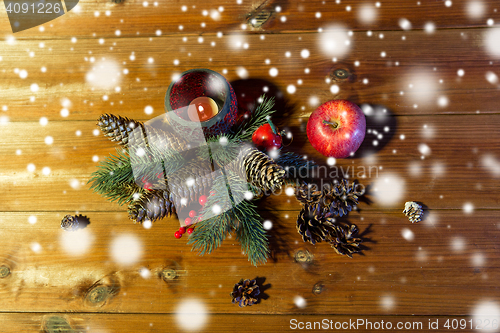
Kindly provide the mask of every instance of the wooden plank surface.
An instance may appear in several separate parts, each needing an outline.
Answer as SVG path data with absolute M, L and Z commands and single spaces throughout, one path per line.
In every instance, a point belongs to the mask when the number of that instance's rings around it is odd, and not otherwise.
M 56 308 L 60 311 L 130 313 L 173 313 L 180 300 L 194 298 L 205 304 L 210 313 L 297 314 L 436 315 L 471 315 L 474 305 L 497 294 L 500 261 L 498 246 L 499 228 L 496 211 L 475 211 L 474 218 L 458 210 L 430 211 L 426 221 L 412 225 L 400 211 L 352 213 L 347 220 L 357 225 L 364 239 L 365 250 L 352 259 L 337 255 L 328 244 L 311 245 L 302 242 L 295 229 L 296 211 L 282 212 L 263 212 L 263 218 L 273 221 L 273 227 L 269 232 L 272 258 L 266 265 L 251 267 L 234 238 L 227 239 L 214 253 L 201 257 L 191 251 L 184 237 L 178 241 L 172 236 L 179 223 L 172 218 L 155 223 L 150 230 L 129 221 L 124 213 L 107 213 L 81 212 L 91 220 L 86 229 L 72 233 L 61 230 L 59 226 L 63 213 L 4 213 L 1 219 L 0 264 L 9 266 L 12 274 L 1 280 L 2 311 L 22 311 L 49 312 Z M 266 297 L 258 305 L 241 309 L 231 303 L 230 293 L 234 284 L 242 278 L 259 278 Z M 89 290 L 97 284 L 113 288 L 114 294 L 106 302 L 94 304 L 88 302 Z M 159 277 L 165 268 L 177 271 L 177 278 L 166 282 Z M 297 251 L 309 253 L 309 261 L 296 262 Z M 297 306 L 296 297 L 304 298 L 306 306 Z M 321 293 L 313 294 L 314 285 L 322 285 Z M 137 249 L 142 255 L 135 257 L 135 251 L 127 252 L 127 248 Z M 36 216 L 36 223 L 30 224 L 30 216 Z
M 497 113 L 500 97 L 490 92 L 498 88 L 487 80 L 487 74 L 499 75 L 497 60 L 488 55 L 484 36 L 489 31 L 484 29 L 454 30 L 438 30 L 433 34 L 417 31 L 386 31 L 382 40 L 378 35 L 367 36 L 366 32 L 354 33 L 352 37 L 350 49 L 335 62 L 322 49 L 321 34 L 292 34 L 266 35 L 264 39 L 257 35 L 234 37 L 226 35 L 219 39 L 215 34 L 204 36 L 201 44 L 196 36 L 181 37 L 133 38 L 109 38 L 100 43 L 95 39 L 77 40 L 76 44 L 68 40 L 43 40 L 43 48 L 39 47 L 40 41 L 18 41 L 13 45 L 4 42 L 0 67 L 4 74 L 0 86 L 1 105 L 10 121 L 38 121 L 42 116 L 51 120 L 62 120 L 61 111 L 65 109 L 69 111 L 68 120 L 94 120 L 101 112 L 118 113 L 132 118 L 147 119 L 144 108 L 151 105 L 154 116 L 163 113 L 165 92 L 175 76 L 191 68 L 209 68 L 224 74 L 233 84 L 239 94 L 258 91 L 257 97 L 268 87 L 268 93 L 282 96 L 282 105 L 294 106 L 292 116 L 308 115 L 321 103 L 334 98 L 347 99 L 359 104 L 373 104 L 382 105 L 397 115 Z M 349 79 L 338 79 L 334 74 L 337 69 L 347 70 L 350 74 Z M 309 50 L 310 56 L 302 59 L 301 50 Z M 238 43 L 248 43 L 248 49 L 237 48 Z M 294 93 L 288 93 L 290 84 L 296 88 Z M 465 71 L 464 77 L 457 76 L 460 69 Z M 271 76 L 272 68 L 277 69 L 277 76 Z M 331 92 L 334 85 L 338 86 L 338 91 Z M 242 78 L 254 80 L 245 82 Z
M 121 332 L 125 331 L 146 332 L 187 332 L 191 327 L 196 328 L 200 323 L 204 323 L 202 332 L 232 332 L 236 329 L 240 332 L 264 332 L 293 331 L 302 327 L 306 328 L 308 324 L 314 329 L 307 329 L 311 332 L 321 332 L 329 329 L 341 332 L 350 332 L 354 329 L 362 331 L 379 327 L 378 332 L 393 332 L 398 327 L 406 327 L 410 331 L 416 331 L 428 328 L 431 322 L 432 332 L 449 332 L 451 328 L 445 328 L 447 321 L 451 327 L 463 327 L 470 328 L 471 322 L 473 327 L 484 327 L 480 320 L 469 316 L 434 316 L 430 317 L 408 316 L 384 316 L 383 318 L 375 316 L 309 315 L 276 315 L 256 316 L 236 314 L 228 315 L 213 314 L 207 317 L 194 314 L 181 315 L 135 314 L 94 314 L 74 313 L 70 314 L 60 313 L 33 313 L 4 313 L 0 315 L 3 326 L 3 332 L 39 332 L 41 328 L 60 328 L 73 332 L 89 331 L 94 332 Z M 335 330 L 335 325 L 340 328 Z
M 121 37 L 141 36 L 150 37 L 156 35 L 158 30 L 163 34 L 182 34 L 187 32 L 201 34 L 213 33 L 218 31 L 269 32 L 313 31 L 333 25 L 349 27 L 354 30 L 402 30 L 400 19 L 404 18 L 411 22 L 412 29 L 424 29 L 427 23 L 432 22 L 436 28 L 477 27 L 486 27 L 488 18 L 497 22 L 500 18 L 498 4 L 495 0 L 484 0 L 475 6 L 466 0 L 454 0 L 449 8 L 444 1 L 402 1 L 394 0 L 379 2 L 334 1 L 276 1 L 220 0 L 202 4 L 194 0 L 179 2 L 165 0 L 151 1 L 127 0 L 120 4 L 116 4 L 110 1 L 95 1 L 85 0 L 79 2 L 78 7 L 61 17 L 43 25 L 43 32 L 36 28 L 23 31 L 16 34 L 16 38 L 27 38 L 46 39 L 80 37 L 113 37 L 118 29 Z M 254 28 L 251 19 L 263 11 L 271 17 L 260 27 Z M 8 19 L 4 20 L 0 26 L 0 33 L 4 35 L 12 32 Z
M 77 9 L 42 26 L 12 35 L 6 11 L 0 23 L 0 188 L 0 276 L 0 303 L 1 332 L 46 332 L 67 320 L 74 332 L 181 332 L 205 318 L 199 329 L 204 332 L 262 332 L 295 331 L 289 320 L 316 322 L 325 318 L 338 322 L 361 319 L 390 322 L 423 322 L 423 328 L 412 326 L 409 331 L 475 331 L 485 324 L 482 314 L 492 320 L 500 318 L 499 187 L 500 161 L 498 59 L 498 2 L 492 0 L 408 1 L 389 0 L 379 2 L 343 1 L 259 1 L 220 0 L 202 4 L 191 0 L 180 2 L 127 0 L 123 3 L 81 0 Z M 291 150 L 315 160 L 330 172 L 358 180 L 368 189 L 364 201 L 343 222 L 356 223 L 364 240 L 363 252 L 351 259 L 337 255 L 328 244 L 304 244 L 294 225 L 300 207 L 294 198 L 283 194 L 263 199 L 258 206 L 263 219 L 274 223 L 269 232 L 271 257 L 266 265 L 252 267 L 233 236 L 212 254 L 201 257 L 190 251 L 186 235 L 178 241 L 173 235 L 180 224 L 174 217 L 155 222 L 150 230 L 129 221 L 125 209 L 88 190 L 87 181 L 99 162 L 115 150 L 115 145 L 101 136 L 94 122 L 101 113 L 113 113 L 144 121 L 164 114 L 163 98 L 170 83 L 183 71 L 194 68 L 210 68 L 223 74 L 233 85 L 242 108 L 249 108 L 264 91 L 276 98 L 275 123 L 294 134 Z M 350 100 L 362 106 L 367 116 L 367 136 L 361 149 L 353 158 L 340 160 L 330 167 L 306 140 L 305 127 L 309 114 L 321 103 L 335 98 Z M 243 309 L 231 303 L 230 291 L 241 278 L 257 278 L 264 295 L 258 304 Z M 412 225 L 401 212 L 407 200 L 421 201 L 426 207 L 424 222 Z M 86 215 L 91 224 L 75 233 L 59 229 L 63 215 L 79 213 Z M 475 329 L 444 327 L 447 318 L 474 322 Z M 348 79 L 338 78 L 336 70 L 346 70 Z M 251 19 L 270 17 L 258 27 Z M 436 320 L 440 323 L 437 330 L 427 326 Z M 332 24 L 341 29 L 330 35 Z M 374 331 L 364 326 L 358 331 Z M 398 329 L 374 329 L 383 332 Z

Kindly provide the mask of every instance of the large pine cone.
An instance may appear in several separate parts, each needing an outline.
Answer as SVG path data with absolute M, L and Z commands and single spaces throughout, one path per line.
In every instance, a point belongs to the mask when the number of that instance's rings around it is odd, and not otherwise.
M 333 219 L 329 217 L 328 211 L 327 211 L 318 204 L 314 205 L 305 205 L 299 213 L 296 226 L 299 234 L 301 235 L 304 242 L 308 242 L 314 245 L 315 244 L 327 240 L 328 238 L 334 231 Z
M 232 303 L 238 303 L 240 307 L 250 306 L 256 303 L 258 300 L 257 296 L 260 294 L 259 286 L 256 284 L 256 280 L 251 280 L 247 279 L 245 280 L 241 279 L 239 282 L 235 284 L 233 290 L 230 294 L 232 298 Z
M 143 194 L 138 200 L 130 204 L 128 210 L 130 219 L 141 223 L 148 219 L 152 222 L 156 220 L 161 219 L 174 213 L 175 212 L 175 208 L 172 202 L 172 199 L 166 191 L 154 190 Z
M 354 182 L 350 183 L 346 180 L 342 179 L 339 183 L 335 184 L 330 183 L 324 184 L 321 189 L 317 184 L 312 183 L 312 184 L 303 183 L 301 186 L 297 188 L 296 197 L 298 201 L 305 205 L 312 204 L 318 204 L 329 211 L 331 216 L 343 216 L 348 214 L 358 203 L 358 197 L 362 194 L 357 188 L 358 185 Z
M 352 224 L 353 225 L 336 225 L 334 229 L 335 231 L 331 239 L 331 245 L 338 254 L 342 255 L 346 255 L 351 258 L 353 253 L 361 252 L 359 247 L 362 240 L 361 238 L 357 238 L 354 236 L 358 233 L 358 229 L 356 225 Z

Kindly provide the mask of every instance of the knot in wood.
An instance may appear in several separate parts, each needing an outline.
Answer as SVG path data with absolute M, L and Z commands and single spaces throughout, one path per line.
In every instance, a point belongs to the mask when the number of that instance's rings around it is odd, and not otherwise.
M 52 316 L 47 319 L 44 324 L 44 328 L 43 331 L 47 333 L 56 333 L 65 332 L 70 333 L 74 332 L 73 328 L 71 326 L 65 318 L 58 316 Z
M 163 280 L 168 281 L 174 280 L 177 276 L 177 272 L 175 270 L 171 269 L 164 269 L 161 274 L 163 279 Z
M 0 267 L 0 278 L 4 278 L 8 276 L 9 274 L 10 276 L 10 268 L 4 265 L 3 265 L 1 266 Z
M 305 250 L 298 250 L 295 254 L 295 261 L 299 263 L 311 263 L 313 259 L 313 257 L 309 251 Z
M 92 289 L 88 292 L 87 298 L 91 304 L 98 304 L 104 302 L 108 297 L 110 293 L 108 287 L 104 286 L 97 286 Z
M 312 291 L 313 294 L 317 295 L 321 294 L 324 288 L 323 284 L 320 282 L 317 283 L 313 286 Z

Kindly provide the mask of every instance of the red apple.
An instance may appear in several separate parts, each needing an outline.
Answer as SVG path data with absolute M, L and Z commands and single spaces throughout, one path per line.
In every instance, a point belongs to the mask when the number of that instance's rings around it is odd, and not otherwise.
M 346 100 L 333 100 L 325 103 L 318 107 L 311 115 L 307 124 L 307 136 L 312 146 L 319 152 L 325 156 L 339 158 L 344 158 L 355 152 L 360 146 L 365 137 L 366 127 L 366 120 L 363 111 L 355 104 Z

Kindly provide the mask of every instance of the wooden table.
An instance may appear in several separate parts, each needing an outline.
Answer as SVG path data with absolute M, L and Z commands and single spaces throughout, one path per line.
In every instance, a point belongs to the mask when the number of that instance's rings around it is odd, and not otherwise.
M 269 332 L 298 330 L 309 322 L 319 331 L 354 331 L 353 321 L 358 331 L 396 331 L 399 322 L 411 331 L 431 331 L 428 324 L 438 322 L 437 332 L 471 332 L 471 325 L 486 328 L 485 318 L 491 320 L 500 315 L 499 279 L 500 275 L 499 233 L 500 119 L 499 110 L 500 4 L 494 0 L 412 1 L 270 1 L 222 0 L 203 3 L 196 1 L 135 1 L 113 2 L 82 0 L 70 13 L 40 26 L 13 34 L 5 11 L 1 22 L 0 79 L 0 180 L 3 194 L 0 203 L 0 264 L 8 268 L 0 282 L 0 332 L 15 332 L 62 331 L 81 332 L 180 332 L 193 327 L 205 332 Z M 262 217 L 274 222 L 269 234 L 272 254 L 268 263 L 254 268 L 247 260 L 233 236 L 212 254 L 200 258 L 183 239 L 172 236 L 179 226 L 174 217 L 158 221 L 149 230 L 128 220 L 126 207 L 111 203 L 88 189 L 89 176 L 116 147 L 97 130 L 96 119 L 103 113 L 112 113 L 144 121 L 164 113 L 163 96 L 172 80 L 184 70 L 207 67 L 224 75 L 240 94 L 266 88 L 277 97 L 277 123 L 295 133 L 292 149 L 324 165 L 327 160 L 313 149 L 304 133 L 308 117 L 318 105 L 332 99 L 347 99 L 372 110 L 362 151 L 353 158 L 337 160 L 334 168 L 343 173 L 370 167 L 373 173 L 359 181 L 370 188 L 358 211 L 350 213 L 347 220 L 358 225 L 366 248 L 351 259 L 337 255 L 327 244 L 304 244 L 294 228 L 300 205 L 286 194 L 267 198 L 259 207 Z M 230 291 L 241 278 L 258 278 L 265 295 L 259 304 L 243 309 L 231 303 Z M 91 224 L 71 235 L 59 228 L 62 216 L 79 213 L 89 217 Z M 427 208 L 425 221 L 412 225 L 402 213 L 405 201 L 421 201 Z M 114 261 L 113 250 L 141 258 L 128 267 Z M 88 293 L 96 286 L 106 286 L 106 292 L 92 302 Z M 347 77 L 338 74 L 340 69 L 348 73 Z

